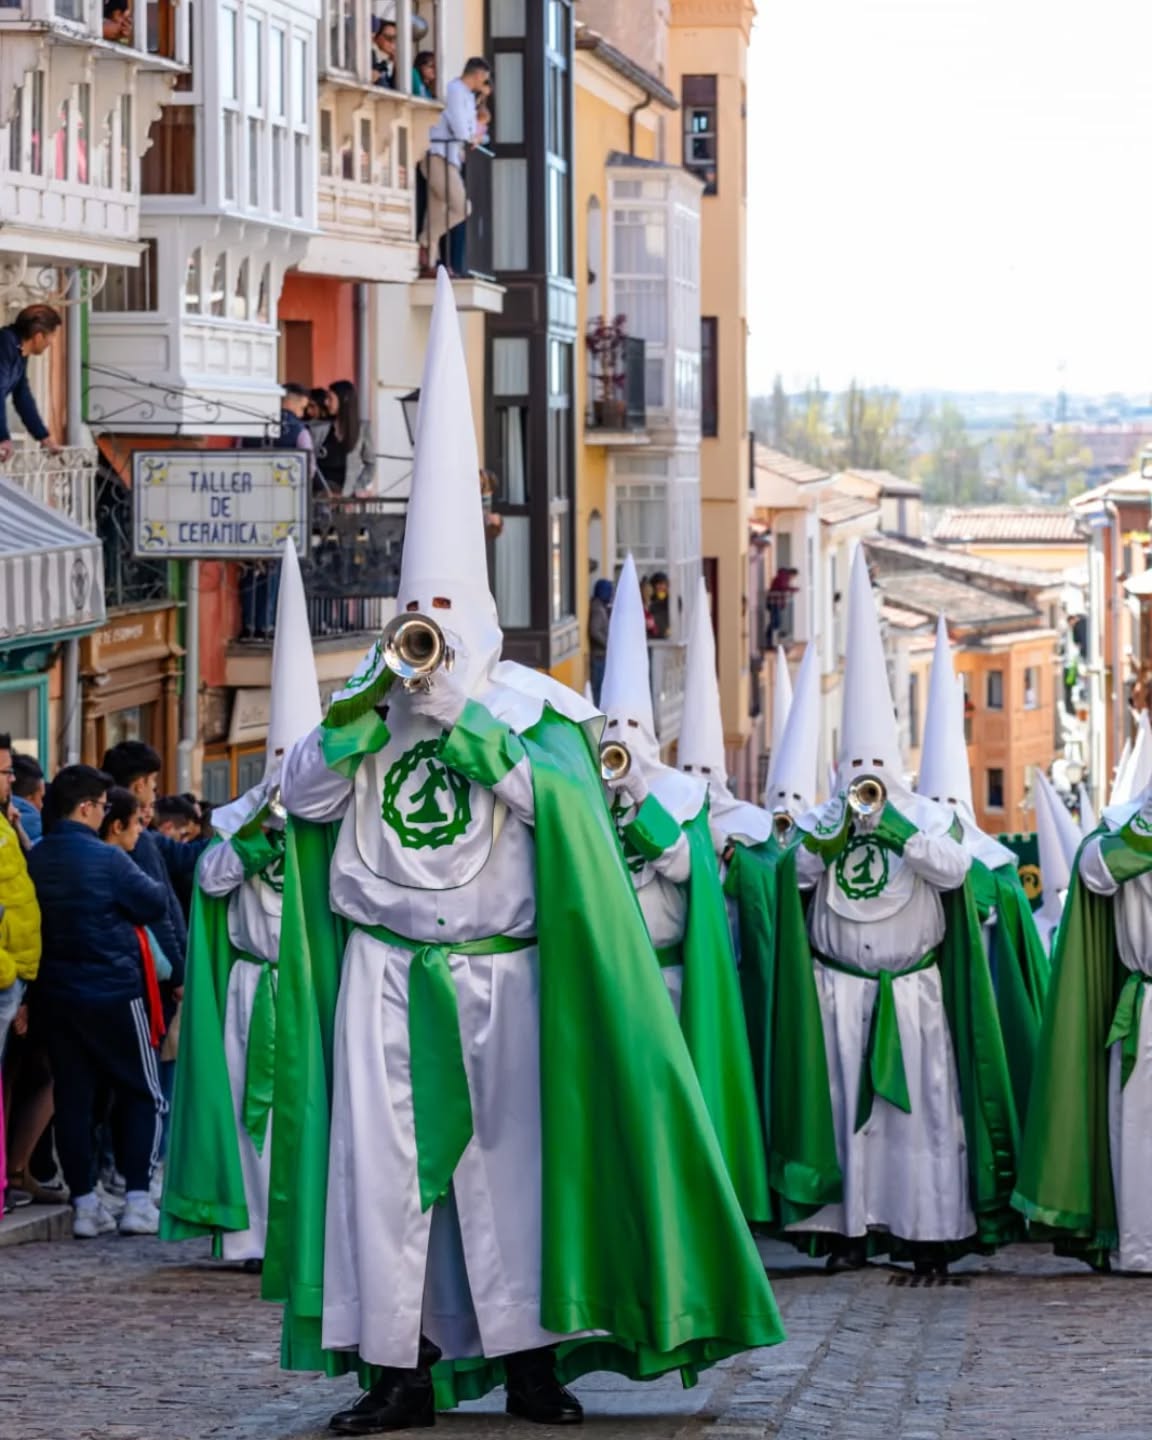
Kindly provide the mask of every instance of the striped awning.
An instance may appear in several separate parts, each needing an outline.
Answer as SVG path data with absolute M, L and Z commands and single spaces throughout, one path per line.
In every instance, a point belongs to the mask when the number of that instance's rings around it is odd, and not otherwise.
M 0 648 L 99 627 L 105 620 L 104 576 L 100 540 L 60 513 L 46 506 L 11 483 L 0 478 Z

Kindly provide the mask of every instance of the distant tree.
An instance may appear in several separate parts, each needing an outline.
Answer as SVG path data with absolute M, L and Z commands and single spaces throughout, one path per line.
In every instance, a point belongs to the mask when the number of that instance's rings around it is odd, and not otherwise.
M 853 469 L 901 471 L 907 466 L 909 447 L 908 440 L 902 430 L 899 393 L 892 391 L 863 389 L 854 379 L 841 399 L 841 418 L 837 436 L 838 445 L 837 468 Z
M 929 422 L 929 448 L 913 462 L 913 474 L 922 482 L 924 499 L 926 503 L 959 506 L 972 505 L 988 498 L 986 481 L 982 473 L 979 449 L 968 434 L 963 414 L 953 403 L 947 401 Z

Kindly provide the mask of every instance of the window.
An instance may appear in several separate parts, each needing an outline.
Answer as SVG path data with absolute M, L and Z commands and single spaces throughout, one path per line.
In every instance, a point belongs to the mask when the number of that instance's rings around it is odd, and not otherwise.
M 529 340 L 524 337 L 499 337 L 492 341 L 492 385 L 496 417 L 496 447 L 495 464 L 500 483 L 499 499 L 502 505 L 519 507 L 527 505 L 529 498 L 527 461 L 528 443 L 528 399 L 530 387 L 529 366 Z
M 68 181 L 71 177 L 71 149 L 70 144 L 71 128 L 71 102 L 66 99 L 60 105 L 57 118 L 57 131 L 55 139 L 55 167 L 54 174 L 56 179 Z
M 913 674 L 908 677 L 908 720 L 909 746 L 916 749 L 920 743 L 919 683 L 920 676 Z
M 330 68 L 354 73 L 356 67 L 356 14 L 353 0 L 329 0 L 328 63 Z
M 237 45 L 238 13 L 234 10 L 225 8 L 220 11 L 220 53 L 221 75 L 221 97 L 226 102 L 237 102 L 239 98 L 238 88 Z
M 263 86 L 263 46 L 262 25 L 259 17 L 249 14 L 245 21 L 244 67 L 245 73 L 245 105 L 252 110 L 262 110 L 264 101 Z
M 247 321 L 249 317 L 249 262 L 246 257 L 241 263 L 238 269 L 236 282 L 233 293 L 231 309 L 231 317 L 236 320 Z
M 262 125 L 258 119 L 249 116 L 247 123 L 248 144 L 247 149 L 247 183 L 248 205 L 253 208 L 259 208 L 261 187 L 260 144 Z
M 319 158 L 319 168 L 321 177 L 330 177 L 334 174 L 333 165 L 333 116 L 331 111 L 323 109 L 320 113 Z
M 986 677 L 986 705 L 989 710 L 1002 710 L 1004 706 L 1004 679 L 1002 670 L 989 670 Z
M 237 195 L 239 116 L 236 111 L 226 109 L 223 113 L 222 145 L 223 153 L 222 187 L 225 201 L 235 202 Z
M 370 117 L 363 116 L 358 121 L 357 176 L 359 182 L 366 185 L 372 183 L 372 122 Z
M 272 123 L 271 138 L 271 205 L 274 212 L 283 213 L 287 136 L 287 88 L 286 83 L 287 39 L 286 32 L 274 26 L 270 32 L 270 49 L 268 91 L 268 108 Z
M 153 238 L 144 240 L 144 246 L 138 267 L 109 266 L 105 285 L 93 298 L 93 308 L 96 313 L 155 312 L 158 308 L 158 264 L 157 241 Z
M 294 137 L 293 165 L 294 185 L 294 214 L 297 219 L 303 219 L 305 211 L 306 192 L 305 179 L 307 171 L 306 162 L 306 137 L 298 132 Z
M 76 178 L 79 183 L 91 184 L 93 179 L 91 168 L 91 84 L 83 83 L 77 86 L 76 115 Z
M 283 202 L 284 188 L 284 162 L 286 133 L 282 127 L 273 127 L 271 146 L 271 208 L 276 213 L 282 213 L 284 206 Z
M 186 314 L 202 314 L 202 261 L 200 248 L 196 248 L 191 253 L 187 263 L 184 293 L 184 310 Z
M 701 432 L 704 437 L 715 437 L 718 433 L 718 356 L 717 352 L 718 322 L 717 317 L 701 317 Z
M 499 157 L 492 161 L 493 261 L 497 271 L 525 270 L 528 264 L 528 161 L 523 158 Z
M 1005 808 L 1004 776 L 1003 768 L 990 768 L 987 772 L 987 792 L 986 809 L 1000 811 Z
M 517 38 L 525 35 L 525 0 L 491 0 L 490 11 L 490 33 L 493 38 Z
M 494 57 L 493 90 L 500 98 L 495 107 L 494 120 L 494 140 L 499 145 L 519 145 L 524 143 L 524 56 L 518 52 L 497 52 Z
M 225 316 L 227 312 L 227 256 L 222 252 L 217 258 L 213 272 L 210 296 L 210 313 L 214 316 Z
M 160 118 L 151 131 L 152 143 L 140 162 L 141 192 L 147 195 L 193 195 L 196 191 L 196 110 L 190 106 L 163 106 Z M 131 110 L 126 111 L 122 99 L 121 120 L 121 188 L 130 188 L 131 164 Z M 126 173 L 130 183 L 125 184 Z
M 682 101 L 684 124 L 683 165 L 704 182 L 704 194 L 711 195 L 717 192 L 717 81 L 715 75 L 684 75 L 682 82 Z
M 43 71 L 35 70 L 31 77 L 32 92 L 29 134 L 29 165 L 30 173 L 42 176 L 44 168 L 44 95 L 45 79 Z
M 19 173 L 23 168 L 24 87 L 18 84 L 14 90 L 8 120 L 9 140 L 8 170 Z
M 261 274 L 255 316 L 256 321 L 265 324 L 269 323 L 270 313 L 270 295 L 271 273 L 270 264 L 264 264 Z
M 572 390 L 573 348 L 570 343 L 550 339 L 548 363 L 548 459 L 550 510 L 549 540 L 551 620 L 555 622 L 573 613 L 572 574 L 572 555 L 574 542 L 571 500 L 572 440 Z
M 1040 679 L 1038 667 L 1026 667 L 1024 673 L 1024 707 L 1027 711 L 1039 708 L 1040 704 Z
M 502 529 L 494 544 L 494 596 L 501 625 L 504 629 L 527 628 L 531 625 L 531 518 L 526 515 L 504 515 Z

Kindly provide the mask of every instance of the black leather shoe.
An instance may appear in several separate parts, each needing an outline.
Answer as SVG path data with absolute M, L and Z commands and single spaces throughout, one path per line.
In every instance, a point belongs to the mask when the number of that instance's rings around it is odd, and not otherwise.
M 507 1414 L 541 1425 L 577 1425 L 583 1422 L 583 1406 L 557 1379 L 555 1373 L 555 1353 L 550 1349 L 541 1349 L 509 1356 L 506 1360 Z
M 330 1419 L 330 1429 L 338 1434 L 361 1435 L 435 1426 L 435 1405 L 431 1369 L 442 1353 L 422 1336 L 418 1367 L 413 1370 L 387 1368 L 377 1383 L 351 1408 L 337 1413 Z
M 827 1258 L 826 1269 L 829 1274 L 843 1273 L 862 1269 L 867 1266 L 867 1246 L 864 1240 L 839 1240 Z

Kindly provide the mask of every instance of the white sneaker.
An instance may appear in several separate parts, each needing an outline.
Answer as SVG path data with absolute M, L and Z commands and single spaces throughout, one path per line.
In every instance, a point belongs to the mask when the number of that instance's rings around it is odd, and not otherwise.
M 133 1195 L 127 1202 L 119 1221 L 119 1234 L 138 1236 L 158 1234 L 160 1215 L 156 1207 L 147 1195 Z
M 94 1192 L 103 1208 L 113 1217 L 119 1217 L 124 1211 L 126 1204 L 124 1196 L 105 1189 L 102 1182 L 98 1182 Z
M 117 1227 L 116 1220 L 101 1203 L 77 1207 L 74 1212 L 73 1229 L 73 1238 L 95 1238 L 115 1231 Z

